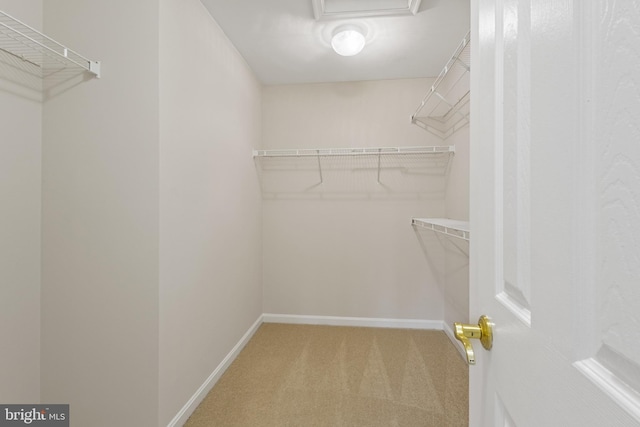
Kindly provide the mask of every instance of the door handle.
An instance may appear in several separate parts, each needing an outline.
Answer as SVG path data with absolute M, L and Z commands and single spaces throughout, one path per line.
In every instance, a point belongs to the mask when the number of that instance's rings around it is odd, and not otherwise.
M 492 348 L 493 336 L 492 324 L 486 315 L 483 315 L 479 318 L 478 325 L 460 324 L 462 323 L 454 323 L 454 328 L 455 338 L 462 342 L 464 347 L 467 359 L 469 365 L 475 365 L 475 357 L 473 348 L 469 339 L 479 339 L 482 345 L 486 350 L 490 350 Z

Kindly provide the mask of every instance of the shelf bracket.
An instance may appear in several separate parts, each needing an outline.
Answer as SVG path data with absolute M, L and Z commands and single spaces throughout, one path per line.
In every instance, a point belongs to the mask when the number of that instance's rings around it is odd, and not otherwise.
M 89 61 L 89 69 L 88 71 L 92 73 L 97 77 L 95 78 L 100 78 L 101 76 L 101 62 L 99 61 Z
M 455 61 L 458 61 L 463 68 L 466 69 L 467 72 L 470 72 L 470 66 L 461 59 L 459 57 L 455 57 Z
M 321 164 L 320 155 L 320 150 L 317 150 L 317 158 L 319 173 L 320 179 L 320 183 L 323 183 L 323 177 Z
M 446 98 L 439 93 L 440 92 L 435 91 L 434 94 L 451 109 L 452 109 L 454 105 L 449 102 Z
M 381 164 L 381 149 L 378 149 L 378 153 L 377 172 L 377 180 L 378 184 L 381 184 L 380 178 Z

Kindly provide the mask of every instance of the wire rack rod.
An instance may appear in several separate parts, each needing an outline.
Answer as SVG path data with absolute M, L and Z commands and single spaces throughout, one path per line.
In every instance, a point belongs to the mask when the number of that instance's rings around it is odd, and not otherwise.
M 455 152 L 455 146 L 425 146 L 421 147 L 385 147 L 363 148 L 323 148 L 301 149 L 288 149 L 256 150 L 253 151 L 253 157 L 319 157 L 342 156 L 358 156 L 367 155 L 378 156 L 385 155 L 422 154 L 445 153 L 451 153 Z
M 74 68 L 79 67 L 100 78 L 100 62 L 92 61 L 50 38 L 26 24 L 1 11 L 0 12 L 0 50 L 10 54 L 44 70 L 53 69 Z
M 469 223 L 465 221 L 461 221 L 442 218 L 412 218 L 412 225 L 444 234 L 448 236 L 457 238 L 469 241 L 470 237 Z

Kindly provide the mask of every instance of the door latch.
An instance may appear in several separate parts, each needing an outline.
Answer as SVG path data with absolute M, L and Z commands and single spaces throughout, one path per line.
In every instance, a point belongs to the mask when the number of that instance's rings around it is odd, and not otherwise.
M 493 336 L 492 324 L 486 315 L 483 315 L 479 318 L 478 325 L 471 325 L 458 323 L 454 323 L 455 338 L 462 342 L 464 347 L 467 359 L 469 365 L 474 365 L 476 361 L 473 348 L 469 339 L 479 339 L 482 345 L 486 350 L 490 350 L 492 348 Z

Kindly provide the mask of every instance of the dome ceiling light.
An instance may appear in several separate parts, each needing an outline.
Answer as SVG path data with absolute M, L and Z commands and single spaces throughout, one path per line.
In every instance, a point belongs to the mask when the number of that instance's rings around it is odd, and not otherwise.
M 366 43 L 365 37 L 358 28 L 350 26 L 343 26 L 337 28 L 334 32 L 334 34 L 331 40 L 331 45 L 335 52 L 342 56 L 353 56 L 361 52 Z

